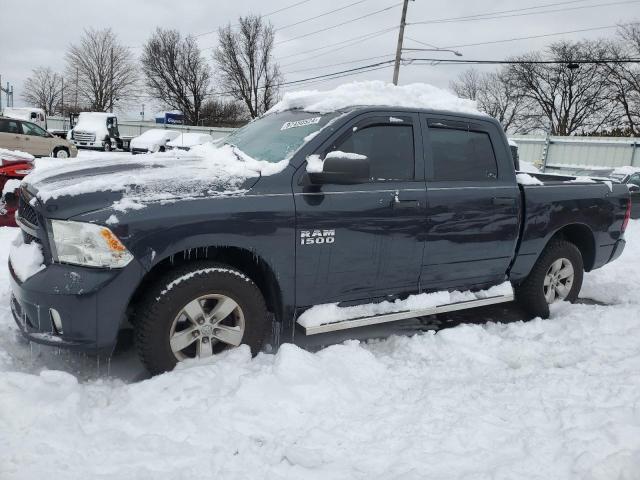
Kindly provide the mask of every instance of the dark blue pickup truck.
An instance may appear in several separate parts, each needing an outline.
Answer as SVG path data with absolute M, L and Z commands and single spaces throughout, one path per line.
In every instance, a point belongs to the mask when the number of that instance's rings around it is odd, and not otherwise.
M 326 113 L 292 109 L 267 114 L 230 135 L 217 149 L 230 151 L 240 167 L 251 158 L 273 167 L 243 177 L 233 165 L 231 175 L 218 179 L 215 168 L 204 168 L 194 177 L 191 157 L 141 156 L 139 160 L 86 164 L 29 177 L 21 188 L 17 220 L 22 230 L 21 246 L 35 243 L 42 253 L 43 265 L 29 276 L 18 275 L 18 255 L 11 256 L 12 309 L 23 334 L 35 342 L 90 351 L 113 349 L 120 328 L 133 326 L 141 359 L 152 373 L 170 370 L 182 359 L 211 356 L 233 346 L 248 344 L 253 352 L 289 341 L 310 348 L 350 338 L 378 337 L 398 330 L 403 321 L 441 312 L 517 300 L 534 315 L 548 316 L 550 302 L 577 299 L 584 274 L 616 259 L 622 253 L 630 205 L 627 186 L 605 181 L 580 182 L 570 177 L 518 174 L 501 124 L 487 116 L 408 108 L 359 106 Z M 191 183 L 176 175 L 180 168 L 189 173 Z M 150 178 L 155 188 L 144 190 Z

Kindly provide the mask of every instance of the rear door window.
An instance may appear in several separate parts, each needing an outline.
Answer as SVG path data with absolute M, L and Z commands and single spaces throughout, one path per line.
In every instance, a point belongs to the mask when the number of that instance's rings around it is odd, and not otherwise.
M 8 119 L 0 119 L 0 133 L 7 133 L 20 134 L 21 132 L 19 122 L 14 120 Z
M 431 161 L 433 169 L 432 180 L 437 181 L 484 181 L 497 179 L 498 172 L 496 158 L 489 134 L 485 132 L 467 130 L 459 128 L 450 128 L 430 125 L 428 130 L 431 149 Z

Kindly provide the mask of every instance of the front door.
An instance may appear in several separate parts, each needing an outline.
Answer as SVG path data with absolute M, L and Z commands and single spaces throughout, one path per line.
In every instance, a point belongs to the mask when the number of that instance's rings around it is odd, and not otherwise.
M 322 159 L 328 152 L 339 151 L 364 155 L 370 160 L 371 176 L 369 181 L 354 185 L 325 184 L 321 186 L 304 187 L 301 182 L 305 172 L 305 164 L 300 168 L 294 180 L 297 240 L 296 253 L 296 304 L 300 307 L 329 302 L 356 301 L 417 292 L 423 250 L 425 222 L 425 188 L 420 126 L 418 115 L 376 112 L 359 116 L 323 144 L 317 153 Z
M 511 158 L 502 134 L 493 123 L 459 121 L 454 118 L 423 115 L 422 119 L 425 138 L 425 163 L 427 171 L 428 231 L 421 282 L 421 286 L 426 289 L 439 289 L 466 288 L 503 282 L 515 250 L 518 234 L 518 216 L 520 200 L 520 192 L 514 176 Z

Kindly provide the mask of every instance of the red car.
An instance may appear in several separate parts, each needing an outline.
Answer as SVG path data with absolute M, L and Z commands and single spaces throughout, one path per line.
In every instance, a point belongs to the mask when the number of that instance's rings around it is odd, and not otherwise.
M 2 197 L 0 200 L 0 226 L 16 226 L 15 219 L 15 211 L 18 205 L 17 182 L 14 191 L 7 192 L 5 186 L 9 186 L 25 177 L 33 168 L 33 158 L 29 155 L 0 149 L 0 192 L 2 192 Z

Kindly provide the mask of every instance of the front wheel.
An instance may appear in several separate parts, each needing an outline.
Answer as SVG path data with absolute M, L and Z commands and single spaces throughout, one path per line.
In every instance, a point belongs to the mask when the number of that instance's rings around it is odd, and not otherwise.
M 545 249 L 524 282 L 514 288 L 517 301 L 531 314 L 543 318 L 549 318 L 549 305 L 559 301 L 566 301 L 573 302 L 577 300 L 583 280 L 583 260 L 579 249 L 572 243 L 562 240 L 553 240 Z
M 231 268 L 206 262 L 197 262 L 171 272 L 149 289 L 144 300 L 138 305 L 135 321 L 137 348 L 142 361 L 153 375 L 171 370 L 178 362 L 191 358 L 207 358 L 244 343 L 249 346 L 254 356 L 260 350 L 268 323 L 268 314 L 262 294 L 254 282 L 240 272 Z
M 57 147 L 53 152 L 53 157 L 58 158 L 69 158 L 69 153 L 67 149 L 62 147 Z
M 111 140 L 108 138 L 106 138 L 103 143 L 104 143 L 104 147 L 103 147 L 105 152 L 110 152 L 112 149 Z

